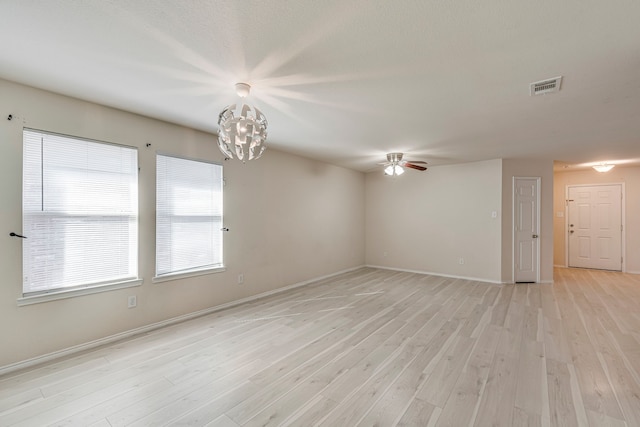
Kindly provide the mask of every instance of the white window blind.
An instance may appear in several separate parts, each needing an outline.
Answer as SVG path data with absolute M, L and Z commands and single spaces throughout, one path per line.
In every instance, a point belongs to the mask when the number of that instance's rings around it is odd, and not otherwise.
M 191 160 L 158 154 L 157 161 L 156 204 L 156 277 L 222 267 L 223 263 L 222 232 L 222 166 L 206 162 Z
M 137 149 L 25 129 L 23 135 L 23 229 L 27 239 L 23 239 L 23 291 L 25 295 L 78 287 L 83 287 L 129 280 L 137 278 L 138 194 Z

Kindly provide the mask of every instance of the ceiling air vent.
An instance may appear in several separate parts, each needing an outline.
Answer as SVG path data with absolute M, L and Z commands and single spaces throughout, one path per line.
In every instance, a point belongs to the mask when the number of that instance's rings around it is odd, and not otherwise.
M 561 76 L 553 78 L 547 79 L 542 81 L 536 82 L 530 84 L 530 95 L 532 96 L 558 92 L 560 89 L 562 78 Z

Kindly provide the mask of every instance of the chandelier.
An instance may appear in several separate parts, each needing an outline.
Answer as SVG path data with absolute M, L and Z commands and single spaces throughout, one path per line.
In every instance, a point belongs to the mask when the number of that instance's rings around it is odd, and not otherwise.
M 259 158 L 266 148 L 265 143 L 267 135 L 266 129 L 268 124 L 266 118 L 260 110 L 242 101 L 228 106 L 219 114 L 218 125 L 219 125 L 218 146 L 226 158 L 232 159 L 236 157 L 244 163 L 248 160 L 254 160 Z M 245 83 L 236 83 L 235 87 L 237 93 L 241 98 L 245 98 L 250 92 L 250 85 Z

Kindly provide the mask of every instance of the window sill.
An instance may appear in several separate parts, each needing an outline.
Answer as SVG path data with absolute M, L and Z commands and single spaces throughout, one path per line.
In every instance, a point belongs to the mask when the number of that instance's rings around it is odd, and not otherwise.
M 18 298 L 17 303 L 18 306 L 23 306 L 58 300 L 105 292 L 121 289 L 140 286 L 143 282 L 143 279 L 135 279 L 124 281 L 98 285 L 82 288 L 76 288 L 68 290 L 62 290 L 31 296 L 25 296 Z
M 181 279 L 186 278 L 218 273 L 226 271 L 226 269 L 223 265 L 223 267 L 218 267 L 210 268 L 199 270 L 193 270 L 185 272 L 166 274 L 167 275 L 157 276 L 152 278 L 152 283 L 159 283 Z

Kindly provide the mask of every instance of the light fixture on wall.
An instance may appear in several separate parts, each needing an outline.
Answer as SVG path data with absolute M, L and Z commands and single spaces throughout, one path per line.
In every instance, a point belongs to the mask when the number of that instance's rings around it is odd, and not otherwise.
M 248 83 L 236 83 L 235 88 L 239 97 L 243 98 L 238 103 L 227 106 L 220 114 L 218 122 L 219 128 L 218 145 L 222 153 L 229 159 L 236 157 L 244 163 L 248 160 L 254 160 L 260 158 L 266 148 L 265 143 L 267 135 L 266 129 L 268 124 L 265 116 L 260 110 L 244 102 L 244 98 L 249 95 L 251 87 Z
M 594 165 L 593 168 L 597 171 L 602 173 L 610 171 L 616 165 L 603 163 L 602 164 Z

